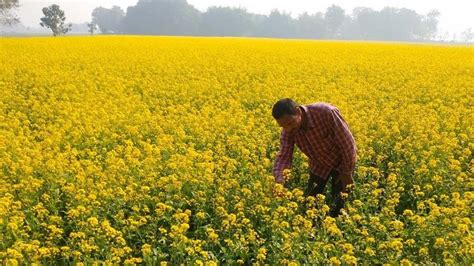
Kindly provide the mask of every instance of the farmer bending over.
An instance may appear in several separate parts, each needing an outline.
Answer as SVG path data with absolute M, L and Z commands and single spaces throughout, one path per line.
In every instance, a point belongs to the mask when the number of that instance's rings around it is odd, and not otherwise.
M 348 193 L 347 186 L 353 183 L 352 175 L 355 167 L 357 149 L 354 138 L 349 129 L 338 108 L 330 104 L 320 102 L 306 105 L 300 105 L 288 98 L 280 100 L 274 104 L 272 111 L 273 116 L 282 128 L 280 140 L 280 149 L 275 159 L 273 172 L 276 182 L 284 184 L 283 169 L 291 169 L 294 148 L 294 144 L 310 159 L 310 173 L 307 187 L 305 191 L 305 196 L 315 196 L 323 193 L 327 182 L 331 177 L 332 194 L 334 201 L 329 213 L 331 217 L 337 217 L 344 206 L 344 201 L 340 192 Z

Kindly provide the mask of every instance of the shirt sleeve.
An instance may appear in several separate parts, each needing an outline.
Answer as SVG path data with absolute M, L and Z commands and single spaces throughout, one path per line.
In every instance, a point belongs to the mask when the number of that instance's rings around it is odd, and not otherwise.
M 356 161 L 356 153 L 357 149 L 356 147 L 354 138 L 346 122 L 341 115 L 339 110 L 336 108 L 330 110 L 328 119 L 333 131 L 335 144 L 339 151 L 341 158 L 341 162 L 338 168 L 343 176 L 351 176 L 351 174 L 354 169 Z
M 284 130 L 282 130 L 280 141 L 280 146 L 279 151 L 276 156 L 273 169 L 273 174 L 276 181 L 280 183 L 283 182 L 283 169 L 290 169 L 292 165 L 293 154 L 294 148 L 294 139 Z

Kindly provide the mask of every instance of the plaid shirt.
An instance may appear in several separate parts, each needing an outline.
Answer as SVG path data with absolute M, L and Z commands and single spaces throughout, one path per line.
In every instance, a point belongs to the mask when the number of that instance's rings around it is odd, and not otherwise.
M 307 123 L 306 128 L 300 128 L 289 133 L 283 129 L 281 133 L 280 144 L 280 149 L 275 159 L 273 170 L 273 174 L 277 181 L 283 180 L 282 174 L 283 170 L 291 168 L 294 148 L 294 143 L 310 160 L 310 169 L 313 174 L 322 177 L 326 179 L 333 168 L 341 173 L 341 177 L 347 177 L 351 176 L 355 166 L 357 149 L 354 138 L 349 129 L 338 108 L 332 105 L 325 103 L 316 103 L 304 106 L 300 106 L 307 119 Z

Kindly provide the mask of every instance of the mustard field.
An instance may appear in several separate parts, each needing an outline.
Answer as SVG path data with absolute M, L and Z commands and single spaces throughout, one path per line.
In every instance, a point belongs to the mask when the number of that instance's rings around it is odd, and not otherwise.
M 3 265 L 58 264 L 86 265 L 135 264 L 160 265 L 293 265 L 314 264 L 333 265 L 416 264 L 473 265 L 474 259 L 473 211 L 474 207 L 474 47 L 389 43 L 309 41 L 231 38 L 148 37 L 133 36 L 0 38 L 0 260 Z M 271 115 L 271 107 L 278 99 L 289 97 L 301 104 L 328 102 L 338 107 L 353 133 L 358 150 L 354 189 L 348 197 L 344 214 L 334 219 L 329 216 L 330 192 L 327 187 L 326 197 L 302 197 L 309 175 L 307 158 L 296 148 L 289 180 L 284 186 L 275 183 L 271 170 L 279 145 L 280 129 Z

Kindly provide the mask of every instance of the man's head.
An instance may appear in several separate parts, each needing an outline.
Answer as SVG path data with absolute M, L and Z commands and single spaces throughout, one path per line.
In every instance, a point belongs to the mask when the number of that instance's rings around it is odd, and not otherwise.
M 302 112 L 298 106 L 300 106 L 292 100 L 288 98 L 284 98 L 276 102 L 273 107 L 272 112 L 273 117 L 275 118 L 280 127 L 283 127 L 287 132 L 291 132 L 297 129 L 299 129 L 302 123 Z

